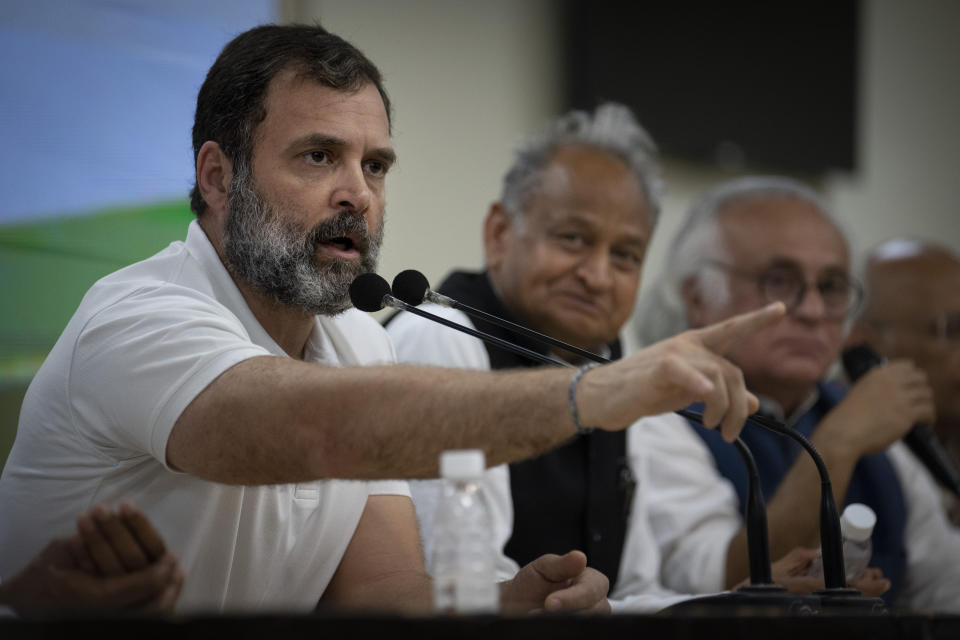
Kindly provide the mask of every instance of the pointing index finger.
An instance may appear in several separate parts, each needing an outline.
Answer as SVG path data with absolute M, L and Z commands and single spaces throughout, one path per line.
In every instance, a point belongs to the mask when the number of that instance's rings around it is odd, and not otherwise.
M 721 355 L 728 351 L 735 343 L 756 332 L 776 324 L 783 318 L 786 312 L 784 303 L 777 301 L 757 310 L 738 315 L 695 331 L 704 346 L 714 352 Z

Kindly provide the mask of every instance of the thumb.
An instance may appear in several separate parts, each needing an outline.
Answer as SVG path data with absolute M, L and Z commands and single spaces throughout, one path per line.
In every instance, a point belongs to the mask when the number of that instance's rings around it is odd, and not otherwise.
M 775 302 L 760 309 L 735 316 L 728 319 L 706 327 L 698 329 L 693 332 L 704 346 L 715 353 L 723 355 L 737 342 L 756 332 L 776 324 L 782 319 L 786 311 L 785 305 L 781 302 Z
M 585 554 L 580 551 L 574 550 L 561 556 L 554 554 L 546 554 L 535 559 L 531 565 L 546 582 L 559 583 L 576 577 L 586 569 L 587 561 Z

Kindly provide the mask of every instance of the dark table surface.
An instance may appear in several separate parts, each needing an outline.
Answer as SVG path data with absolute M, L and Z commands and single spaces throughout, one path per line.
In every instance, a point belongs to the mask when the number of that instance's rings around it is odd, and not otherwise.
M 568 638 L 711 638 L 759 638 L 775 640 L 808 639 L 960 639 L 960 616 L 885 613 L 878 615 L 850 613 L 790 615 L 741 608 L 721 615 L 715 612 L 690 610 L 670 614 L 593 616 L 545 615 L 510 618 L 494 616 L 450 618 L 420 618 L 373 615 L 353 616 L 321 614 L 307 615 L 196 616 L 161 619 L 142 618 L 78 619 L 31 621 L 8 618 L 0 619 L 0 639 L 79 637 L 122 637 L 129 640 L 214 638 L 219 637 L 262 639 L 375 638 L 409 637 L 418 639 L 451 638 L 506 640 L 535 637 L 556 640 Z

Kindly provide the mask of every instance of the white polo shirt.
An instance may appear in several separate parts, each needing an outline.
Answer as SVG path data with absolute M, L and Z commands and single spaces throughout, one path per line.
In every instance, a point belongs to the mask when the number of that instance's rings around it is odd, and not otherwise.
M 157 255 L 105 277 L 91 288 L 29 387 L 21 412 L 17 437 L 0 481 L 0 576 L 14 575 L 54 537 L 72 534 L 76 517 L 98 502 L 113 504 L 128 498 L 143 509 L 178 556 L 187 576 L 178 611 L 312 611 L 340 562 L 370 494 L 409 494 L 405 482 L 318 481 L 293 485 L 241 486 L 214 483 L 168 469 L 164 459 L 168 437 L 180 413 L 208 384 L 233 365 L 255 356 L 286 356 L 256 320 L 196 220 L 190 224 L 186 242 L 175 242 Z M 396 360 L 391 343 L 383 330 L 370 316 L 352 309 L 336 317 L 318 317 L 304 359 L 329 366 L 389 364 Z

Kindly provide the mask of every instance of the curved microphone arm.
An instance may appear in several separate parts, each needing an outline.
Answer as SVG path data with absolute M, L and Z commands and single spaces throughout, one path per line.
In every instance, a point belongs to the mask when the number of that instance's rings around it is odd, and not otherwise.
M 773 585 L 766 509 L 760 483 L 759 473 L 754 456 L 742 439 L 738 437 L 733 443 L 743 459 L 749 475 L 747 503 L 745 514 L 751 585 Z M 702 414 L 686 410 L 677 410 L 676 413 L 687 419 L 702 425 Z
M 823 571 L 826 589 L 842 589 L 847 588 L 842 549 L 842 537 L 838 512 L 828 471 L 822 457 L 811 442 L 802 434 L 771 418 L 758 414 L 753 414 L 747 418 L 747 422 L 792 439 L 799 443 L 814 461 L 821 479 L 821 497 L 819 522 Z M 735 444 L 743 457 L 750 474 L 750 484 L 747 509 L 747 516 L 748 521 L 752 518 L 751 507 L 755 510 L 763 507 L 763 497 L 759 490 L 759 478 L 754 460 L 749 450 L 744 451 L 738 438 Z M 769 547 L 765 514 L 762 524 L 754 522 L 754 526 L 763 531 L 763 544 L 767 547 L 765 565 L 769 567 Z M 675 412 L 702 425 L 702 415 L 686 410 L 679 410 Z M 751 576 L 756 565 L 765 559 L 750 557 Z
M 575 368 L 575 366 L 553 357 L 542 354 L 482 332 L 461 325 L 442 317 L 422 310 L 390 295 L 384 297 L 385 306 L 407 311 L 416 315 L 432 320 L 450 328 L 456 329 L 481 340 L 486 341 L 541 363 L 564 367 Z
M 748 422 L 774 432 L 791 438 L 800 444 L 814 461 L 821 479 L 821 497 L 819 522 L 822 562 L 826 589 L 843 589 L 847 588 L 842 548 L 842 535 L 838 510 L 835 500 L 828 471 L 822 457 L 812 443 L 802 434 L 773 419 L 755 413 L 748 418 Z
M 474 319 L 478 319 L 530 338 L 540 343 L 560 348 L 588 360 L 599 363 L 608 363 L 612 361 L 594 353 L 564 342 L 542 333 L 475 308 L 432 290 L 426 277 L 418 271 L 410 269 L 399 272 L 395 277 L 391 286 L 392 293 L 397 298 L 410 305 L 415 306 L 425 302 L 431 302 L 440 306 L 455 309 L 463 312 Z

